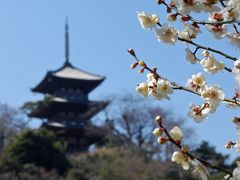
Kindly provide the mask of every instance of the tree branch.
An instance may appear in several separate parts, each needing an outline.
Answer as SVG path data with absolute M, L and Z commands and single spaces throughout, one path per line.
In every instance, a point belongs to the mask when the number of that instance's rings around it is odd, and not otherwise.
M 232 178 L 232 173 L 229 171 L 221 167 L 219 167 L 213 164 L 209 163 L 209 162 L 199 158 L 196 158 L 195 156 L 188 152 L 184 152 L 189 158 L 193 160 L 196 159 L 202 163 L 203 165 L 212 169 L 218 170 L 225 173 L 230 175 Z M 180 150 L 182 149 L 182 145 L 181 144 L 176 142 L 170 135 L 168 131 L 162 124 L 162 122 L 157 121 L 159 127 L 162 128 L 163 128 L 164 132 L 168 138 L 169 139 L 169 143 L 170 142 L 180 149 Z

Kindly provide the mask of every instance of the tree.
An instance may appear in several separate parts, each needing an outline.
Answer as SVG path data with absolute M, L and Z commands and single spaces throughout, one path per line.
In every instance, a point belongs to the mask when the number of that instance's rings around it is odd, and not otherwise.
M 19 109 L 16 109 L 11 107 L 6 104 L 0 103 L 0 152 L 1 152 L 3 148 L 9 140 L 9 139 L 15 135 L 21 130 L 27 128 L 28 121 L 29 121 Z
M 60 143 L 56 139 L 56 138 L 52 133 L 48 131 L 43 129 L 37 130 L 27 130 L 22 132 L 11 140 L 4 149 L 0 157 L 0 168 L 2 172 L 14 172 L 18 174 L 22 171 L 23 165 L 28 164 L 35 164 L 35 165 L 43 168 L 48 171 L 52 170 L 56 170 L 59 174 L 63 174 L 68 169 L 69 165 L 65 155 L 64 150 Z
M 175 45 L 178 42 L 182 42 L 188 46 L 185 50 L 187 61 L 191 64 L 200 64 L 205 72 L 209 74 L 214 75 L 222 71 L 225 71 L 233 74 L 239 87 L 240 83 L 240 59 L 228 54 L 225 49 L 223 51 L 210 47 L 199 44 L 197 42 L 200 33 L 205 32 L 202 27 L 206 27 L 208 31 L 212 33 L 214 38 L 219 39 L 228 39 L 230 43 L 234 45 L 238 48 L 240 47 L 239 18 L 240 20 L 240 0 L 205 0 L 201 1 L 195 0 L 157 0 L 157 4 L 167 12 L 167 20 L 170 22 L 177 22 L 174 27 L 169 23 L 165 23 L 155 14 L 150 15 L 145 12 L 138 12 L 138 19 L 143 29 L 155 30 L 156 36 L 159 42 Z M 171 99 L 171 94 L 178 90 L 185 91 L 200 97 L 203 101 L 201 105 L 190 103 L 188 116 L 193 119 L 196 123 L 200 123 L 206 119 L 211 113 L 215 113 L 218 107 L 222 102 L 227 103 L 227 107 L 240 107 L 240 93 L 239 88 L 234 92 L 232 98 L 227 98 L 222 88 L 218 85 L 209 85 L 203 73 L 199 73 L 195 74 L 188 80 L 186 85 L 182 85 L 165 77 L 161 74 L 157 72 L 157 68 L 150 68 L 145 61 L 140 60 L 133 49 L 129 49 L 128 51 L 135 61 L 131 66 L 132 70 L 140 66 L 140 73 L 148 72 L 146 81 L 139 84 L 136 89 L 143 97 L 152 96 L 158 100 Z M 234 169 L 233 173 L 230 171 L 203 159 L 195 157 L 190 151 L 188 145 L 184 144 L 183 133 L 179 127 L 175 127 L 170 130 L 166 127 L 164 119 L 160 116 L 156 116 L 156 122 L 159 127 L 154 130 L 154 135 L 157 137 L 160 144 L 164 144 L 168 142 L 175 145 L 180 150 L 173 152 L 171 160 L 181 165 L 183 169 L 187 170 L 193 167 L 193 172 L 199 179 L 208 179 L 210 175 L 207 168 L 218 170 L 226 174 L 226 179 L 240 179 L 240 167 Z M 240 142 L 239 139 L 235 142 L 229 141 L 226 145 L 226 149 L 235 148 L 239 153 L 240 149 Z M 223 57 L 228 60 L 234 61 L 233 68 L 229 68 L 227 63 L 218 60 L 214 56 L 216 55 L 219 57 Z M 239 132 L 240 124 L 240 118 L 234 116 L 233 121 L 236 125 Z M 198 18 L 205 18 L 204 14 L 209 16 L 207 20 L 198 20 Z M 185 28 L 183 31 L 175 29 L 181 25 Z M 199 50 L 204 58 L 201 61 L 199 58 Z
M 181 179 L 188 180 L 184 174 L 181 174 L 177 171 L 178 167 L 168 162 L 160 162 L 159 160 L 155 160 L 147 161 L 145 157 L 137 153 L 133 153 L 129 152 L 127 148 L 121 148 L 107 148 L 99 149 L 93 153 L 89 154 L 80 154 L 77 156 L 72 156 L 71 160 L 73 168 L 69 171 L 66 180 L 86 180 L 90 179 L 105 180 L 110 180 L 114 179 L 121 180 L 150 180 L 164 180 Z M 181 173 L 183 172 L 180 170 Z
M 167 111 L 160 107 L 152 101 L 148 100 L 143 100 L 141 97 L 130 94 L 122 94 L 124 95 L 119 95 L 111 100 L 111 104 L 105 109 L 106 122 L 106 134 L 108 137 L 108 141 L 111 142 L 113 146 L 124 146 L 131 147 L 137 151 L 142 150 L 146 151 L 151 156 L 157 156 L 163 160 L 166 159 L 170 159 L 172 153 L 175 148 L 171 145 L 159 146 L 153 138 L 152 131 L 155 127 L 155 123 L 151 119 L 160 114 L 166 122 L 166 127 L 173 127 L 179 124 L 181 124 L 186 133 L 185 138 L 190 144 L 191 140 L 191 137 L 194 137 L 194 133 L 191 129 L 186 126 L 184 118 L 176 117 L 172 112 Z
M 209 144 L 207 141 L 202 141 L 202 142 L 194 151 L 193 149 L 193 153 L 196 157 L 207 161 L 207 160 L 213 164 L 218 165 L 216 166 L 226 167 L 224 168 L 229 167 L 226 164 L 226 160 L 228 159 L 229 155 L 224 155 L 220 153 L 216 152 L 215 147 L 210 145 Z

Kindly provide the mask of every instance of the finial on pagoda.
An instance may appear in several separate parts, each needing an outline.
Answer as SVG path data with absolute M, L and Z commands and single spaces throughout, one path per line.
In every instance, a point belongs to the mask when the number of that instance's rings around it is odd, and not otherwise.
M 66 16 L 65 29 L 65 66 L 70 65 L 69 58 L 69 40 L 68 25 L 68 19 Z

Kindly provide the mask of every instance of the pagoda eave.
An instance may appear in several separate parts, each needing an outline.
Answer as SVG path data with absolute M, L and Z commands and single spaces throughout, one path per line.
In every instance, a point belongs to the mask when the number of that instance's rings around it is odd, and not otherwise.
M 59 77 L 53 75 L 48 73 L 44 78 L 36 87 L 32 88 L 32 92 L 37 92 L 45 94 L 52 94 L 57 90 L 62 88 L 63 87 L 65 88 L 80 89 L 84 92 L 83 93 L 87 94 L 97 87 L 99 85 L 104 81 L 105 77 L 100 78 L 102 79 L 97 80 L 93 80 L 75 79 Z

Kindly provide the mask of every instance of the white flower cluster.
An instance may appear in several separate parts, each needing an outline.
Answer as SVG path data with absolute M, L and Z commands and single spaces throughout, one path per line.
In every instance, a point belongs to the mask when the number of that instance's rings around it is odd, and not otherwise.
M 188 79 L 186 86 L 187 88 L 200 94 L 202 98 L 203 100 L 204 98 L 204 104 L 202 105 L 190 104 L 188 115 L 190 118 L 194 119 L 194 121 L 198 123 L 201 122 L 208 117 L 208 114 L 211 113 L 215 112 L 217 107 L 220 103 L 222 101 L 223 101 L 225 96 L 222 90 L 219 86 L 216 85 L 212 86 L 208 86 L 203 75 L 201 73 L 197 73 L 199 74 L 194 75 L 193 74 L 191 79 Z
M 172 161 L 178 163 L 176 164 L 180 164 L 184 170 L 188 170 L 190 167 L 189 159 L 187 155 L 182 151 L 175 151 L 172 155 Z M 181 130 L 178 126 L 176 126 L 168 132 L 170 136 L 176 143 L 180 144 L 183 138 L 183 134 Z M 156 128 L 155 130 L 154 128 L 153 134 L 158 138 L 158 142 L 159 144 L 163 144 L 167 142 L 168 140 L 168 139 L 165 134 L 163 128 Z M 186 148 L 187 150 L 189 149 L 187 148 Z
M 169 95 L 173 93 L 173 89 L 169 81 L 163 80 L 164 79 L 155 80 L 152 73 L 148 73 L 150 74 L 147 74 L 147 78 L 148 78 L 147 82 L 140 83 L 136 88 L 137 93 L 138 92 L 145 97 L 151 95 L 157 99 L 159 100 L 162 99 L 170 99 L 170 97 Z
M 204 50 L 202 54 L 204 57 L 205 58 L 201 60 L 200 63 L 202 66 L 204 71 L 212 74 L 218 73 L 220 71 L 224 69 L 225 65 L 223 62 L 219 62 L 215 59 L 213 55 L 211 54 L 206 50 L 205 51 Z
M 198 12 L 204 11 L 208 12 L 215 11 L 219 10 L 219 7 L 214 5 L 219 1 L 217 0 L 173 0 L 174 3 L 179 12 L 183 14 L 190 14 L 191 12 L 195 12 L 200 13 Z
M 208 17 L 209 22 L 213 22 L 214 23 L 224 21 L 230 21 L 239 19 L 240 15 L 240 1 L 238 0 L 229 0 L 226 5 L 228 6 L 209 14 L 209 19 Z M 227 32 L 227 26 L 226 24 L 222 24 L 214 25 L 208 24 L 207 26 L 206 24 L 207 31 L 208 30 L 213 33 L 214 37 L 218 39 L 220 39 L 226 37 L 229 41 L 231 43 L 240 47 L 240 38 L 239 33 L 235 32 L 234 33 L 230 32 Z

